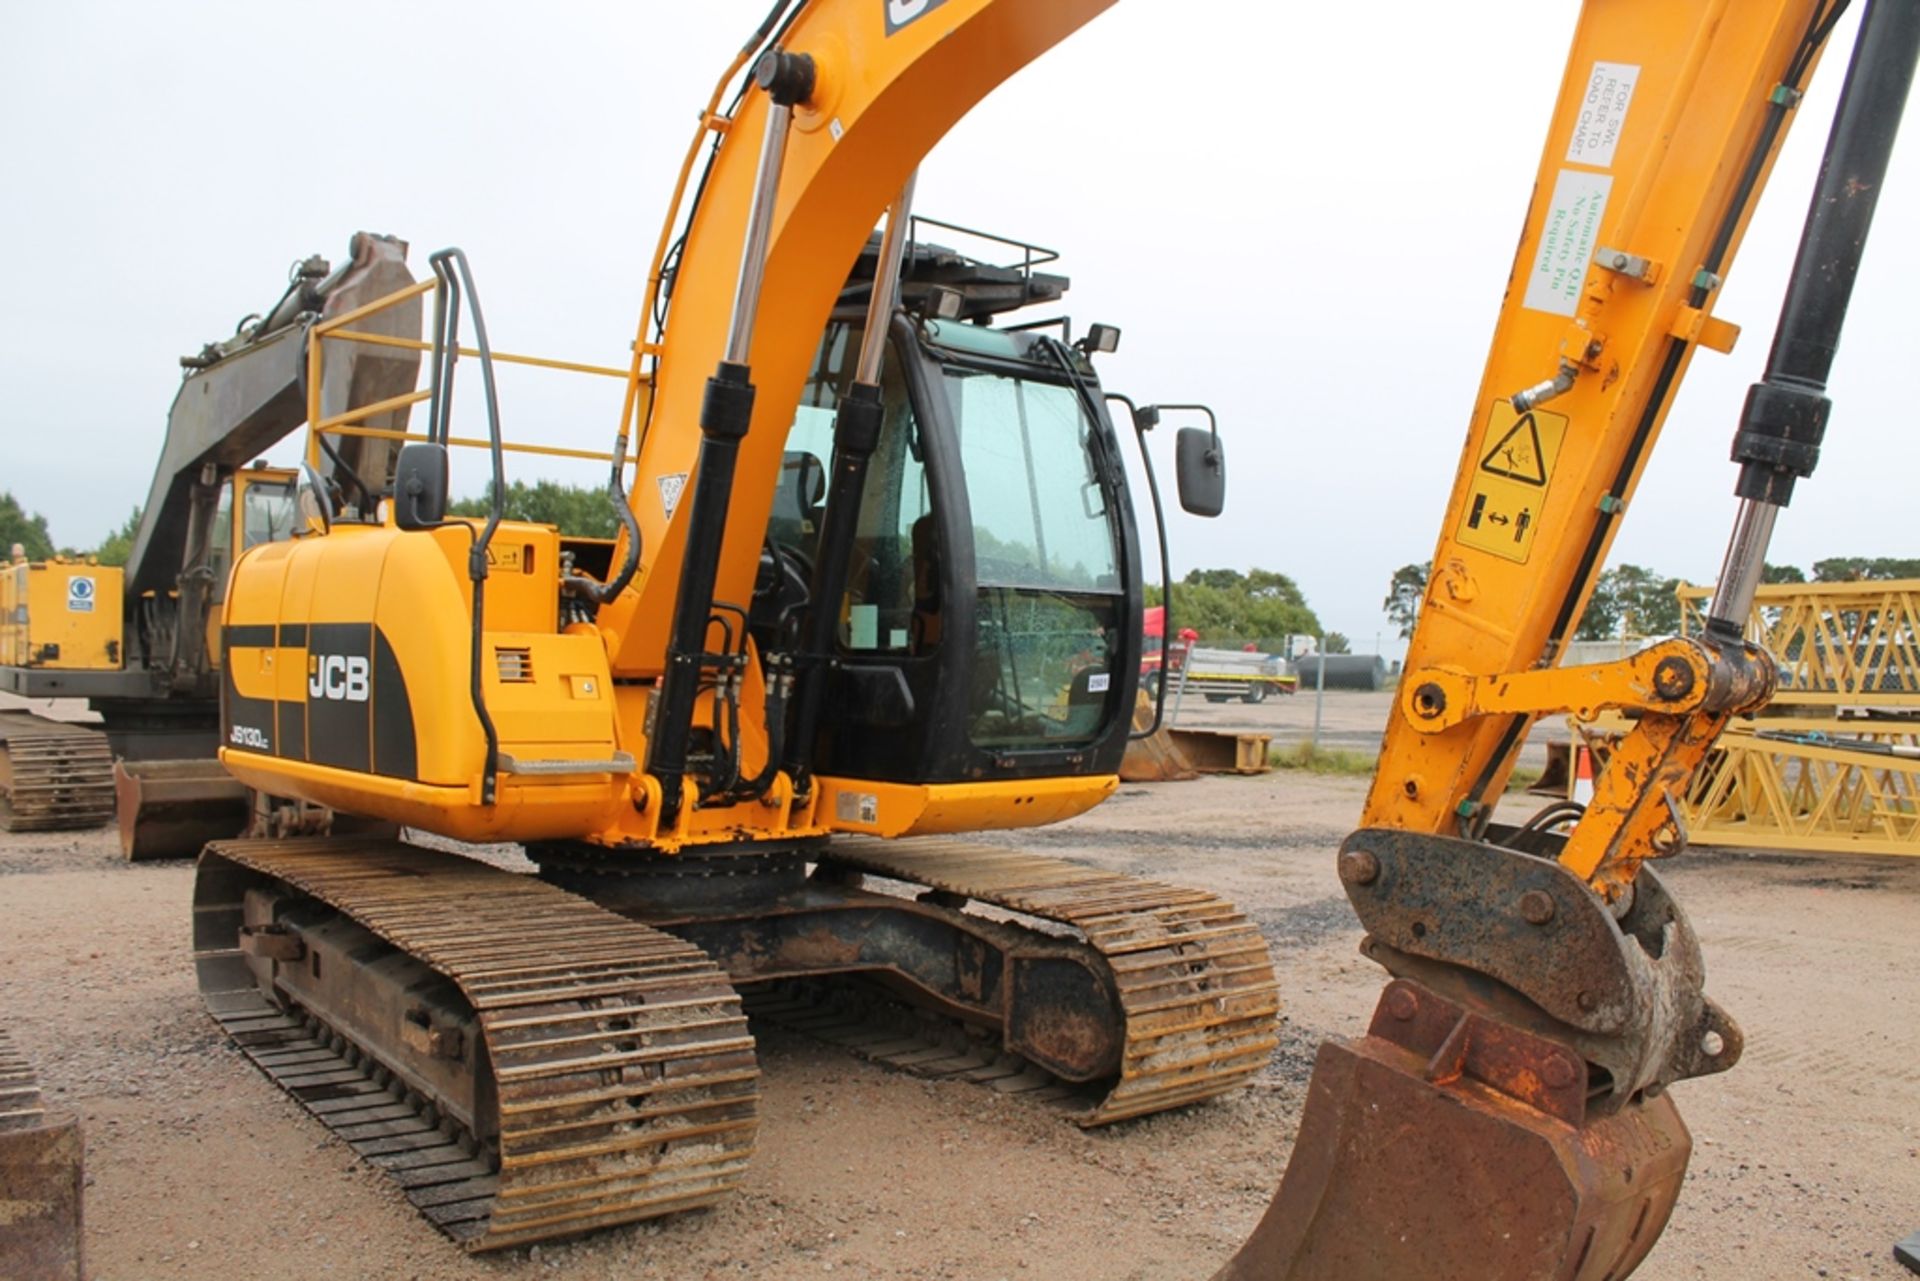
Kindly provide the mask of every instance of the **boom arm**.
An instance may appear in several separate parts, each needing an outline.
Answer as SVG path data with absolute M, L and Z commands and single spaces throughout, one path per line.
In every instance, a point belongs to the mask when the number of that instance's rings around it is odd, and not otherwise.
M 1775 663 L 1731 627 L 1657 645 L 1619 664 L 1556 668 L 1694 347 L 1730 348 L 1735 331 L 1709 312 L 1790 116 L 1844 0 L 1608 0 L 1585 8 L 1363 823 L 1340 851 L 1339 872 L 1367 933 L 1361 950 L 1392 974 L 1365 1038 L 1322 1045 L 1288 1173 L 1262 1224 L 1217 1280 L 1399 1277 L 1613 1281 L 1632 1272 L 1660 1236 L 1685 1172 L 1691 1141 L 1666 1091 L 1673 1082 L 1732 1068 L 1742 1050 L 1739 1029 L 1704 993 L 1704 961 L 1686 917 L 1646 862 L 1682 843 L 1677 802 L 1729 716 L 1763 706 L 1773 691 Z M 1881 176 L 1920 48 L 1920 4 L 1869 0 L 1766 382 L 1754 388 L 1735 443 L 1744 504 L 1719 589 L 1742 620 L 1773 512 L 1816 457 L 1825 417 L 1824 381 Z M 1526 730 L 1540 713 L 1613 707 L 1641 713 L 1569 837 L 1549 833 L 1568 812 L 1551 808 L 1517 830 L 1491 827 L 1491 812 Z
M 1588 6 L 1578 29 L 1443 525 L 1406 668 L 1411 675 L 1442 667 L 1488 674 L 1552 667 L 1576 626 L 1682 377 L 1699 346 L 1730 351 L 1738 328 L 1711 316 L 1714 289 L 1727 270 L 1791 115 L 1775 93 L 1798 63 L 1802 81 L 1814 55 L 1802 49 L 1821 3 L 1814 0 L 1636 2 Z M 1391 717 L 1364 824 L 1469 836 L 1481 830 L 1534 717 L 1521 713 L 1471 718 L 1435 734 L 1404 706 Z M 1565 371 L 1571 386 L 1523 413 L 1516 406 L 1522 391 Z
M 882 213 L 932 146 L 993 87 L 1108 7 L 1113 0 L 947 0 L 933 5 L 867 0 L 815 0 L 801 10 L 779 42 L 784 50 L 814 59 L 814 91 L 796 109 L 780 178 L 759 298 L 758 313 L 779 318 L 753 333 L 751 364 L 758 395 L 740 457 L 716 579 L 715 598 L 742 603 L 749 599 L 788 427 L 818 339 L 856 258 Z M 722 137 L 689 223 L 673 282 L 671 314 L 656 355 L 632 498 L 646 553 L 632 590 L 600 613 L 600 625 L 620 638 L 611 663 L 616 677 L 655 677 L 663 671 L 673 608 L 684 564 L 691 503 L 682 503 L 701 437 L 694 429 L 709 377 L 725 351 L 768 98 L 749 91 L 731 116 L 707 120 Z
M 172 687 L 182 692 L 203 688 L 210 666 L 204 621 L 216 593 L 212 549 L 220 534 L 214 528 L 218 499 L 228 476 L 300 425 L 307 416 L 308 334 L 314 322 L 406 286 L 412 279 L 405 264 L 406 244 L 391 237 L 360 232 L 350 241 L 351 262 L 334 272 L 317 256 L 300 264 L 286 292 L 274 308 L 227 340 L 181 361 L 188 372 L 169 414 L 161 455 L 126 564 L 126 600 L 178 592 L 178 618 L 188 621 L 172 629 L 171 653 L 145 655 L 149 667 L 166 666 Z M 417 354 L 360 346 L 327 372 L 321 398 L 324 414 L 382 400 L 411 387 L 418 365 Z M 385 441 L 355 438 L 336 451 L 327 466 L 343 477 L 362 477 L 363 487 L 378 492 L 390 463 L 392 445 Z M 418 334 L 418 302 L 412 301 L 375 318 L 374 328 L 409 339 Z M 403 430 L 408 410 L 404 406 L 381 416 L 376 426 Z
M 230 339 L 182 361 L 189 372 L 171 407 L 161 454 L 126 565 L 128 594 L 171 591 L 189 559 L 189 526 L 193 520 L 194 488 L 208 464 L 225 474 L 239 468 L 306 421 L 307 333 L 313 322 L 398 290 L 413 281 L 405 263 L 406 245 L 391 238 L 363 232 L 352 237 L 350 264 L 329 275 L 324 260 L 308 259 L 318 272 L 299 274 L 274 310 Z M 330 368 L 322 404 L 334 412 L 410 389 L 418 364 L 417 355 L 360 347 Z M 385 313 L 372 321 L 410 339 L 418 336 L 418 303 Z M 381 425 L 404 428 L 404 408 L 393 423 Z

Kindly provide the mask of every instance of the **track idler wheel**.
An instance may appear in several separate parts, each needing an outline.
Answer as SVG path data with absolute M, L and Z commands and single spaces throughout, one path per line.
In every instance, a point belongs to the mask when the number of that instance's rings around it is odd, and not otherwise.
M 1691 1149 L 1690 1137 L 1668 1096 L 1636 1102 L 1607 1117 L 1586 1117 L 1587 1072 L 1576 1055 L 1550 1040 L 1474 1014 L 1414 983 L 1399 979 L 1387 986 L 1366 1037 L 1321 1045 L 1299 1133 L 1280 1189 L 1256 1230 L 1214 1281 L 1571 1281 L 1620 1281 L 1637 1266 L 1657 1240 L 1677 1199 Z

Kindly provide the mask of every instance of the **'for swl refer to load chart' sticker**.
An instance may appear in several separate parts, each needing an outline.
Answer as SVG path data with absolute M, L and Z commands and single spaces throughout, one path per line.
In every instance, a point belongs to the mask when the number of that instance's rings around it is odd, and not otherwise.
M 1566 159 L 1568 163 L 1587 165 L 1603 169 L 1611 167 L 1641 70 L 1640 65 L 1597 61 L 1592 66 L 1588 83 L 1578 108 Z
M 1528 559 L 1569 420 L 1567 416 L 1539 409 L 1518 415 L 1507 399 L 1495 399 L 1479 447 L 1479 462 L 1471 477 L 1471 487 L 1456 538 L 1462 544 L 1522 564 Z

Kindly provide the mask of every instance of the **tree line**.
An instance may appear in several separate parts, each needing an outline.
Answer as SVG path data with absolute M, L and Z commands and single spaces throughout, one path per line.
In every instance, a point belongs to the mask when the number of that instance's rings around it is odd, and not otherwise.
M 11 493 L 0 491 L 0 561 L 8 558 L 14 545 L 20 546 L 29 560 L 41 562 L 57 555 L 75 559 L 91 556 L 106 565 L 124 565 L 130 553 L 132 540 L 141 511 L 137 505 L 122 526 L 107 536 L 98 547 L 87 549 L 57 546 L 51 536 L 46 519 L 42 514 L 27 512 Z
M 1177 631 L 1193 628 L 1206 646 L 1235 649 L 1249 644 L 1266 653 L 1280 650 L 1288 636 L 1321 637 L 1327 653 L 1348 653 L 1351 642 L 1338 632 L 1321 634 L 1321 624 L 1298 585 L 1286 574 L 1256 567 L 1246 572 L 1225 568 L 1192 570 L 1172 585 L 1171 625 Z M 1163 604 L 1160 586 L 1152 583 L 1146 587 L 1146 601 L 1149 606 Z
M 569 536 L 588 538 L 614 538 L 618 529 L 618 521 L 604 488 L 572 486 L 549 480 L 539 480 L 531 484 L 516 480 L 508 483 L 504 492 L 503 513 L 505 519 L 553 525 Z M 491 513 L 492 485 L 489 481 L 486 491 L 480 496 L 450 502 L 448 510 L 451 515 L 485 518 Z
M 1577 630 L 1576 640 L 1598 640 L 1677 633 L 1680 629 L 1681 611 L 1677 591 L 1684 580 L 1639 565 L 1621 564 L 1601 573 Z M 1765 565 L 1763 583 L 1822 583 L 1920 578 L 1920 558 L 1868 557 L 1833 557 L 1813 562 L 1811 576 L 1795 565 Z M 1405 565 L 1393 572 L 1382 608 L 1403 637 L 1411 637 L 1426 590 L 1431 561 Z
M 505 490 L 505 518 L 554 525 L 571 536 L 613 538 L 619 526 L 604 489 L 572 486 L 544 480 L 531 483 L 512 481 Z M 56 545 L 44 515 L 27 511 L 11 493 L 0 491 L 0 559 L 5 559 L 16 543 L 31 561 L 44 561 L 57 555 L 75 559 L 93 557 L 102 565 L 118 566 L 126 564 L 142 510 L 136 505 L 122 525 L 91 549 Z M 491 506 L 489 493 L 451 503 L 448 510 L 455 515 L 486 517 Z

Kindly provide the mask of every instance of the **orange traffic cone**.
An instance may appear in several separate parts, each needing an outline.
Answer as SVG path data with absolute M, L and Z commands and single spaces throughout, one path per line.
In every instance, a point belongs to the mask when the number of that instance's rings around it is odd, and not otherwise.
M 1594 777 L 1592 757 L 1590 750 L 1585 744 L 1580 744 L 1575 747 L 1576 768 L 1572 784 L 1571 800 L 1583 805 L 1589 804 L 1594 793 Z

